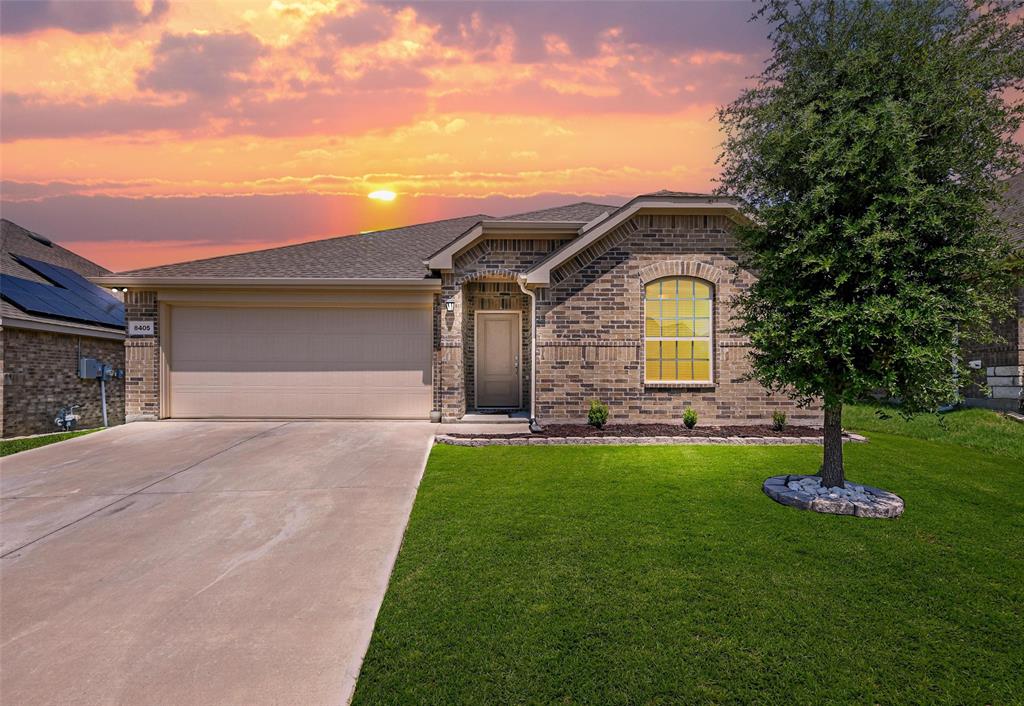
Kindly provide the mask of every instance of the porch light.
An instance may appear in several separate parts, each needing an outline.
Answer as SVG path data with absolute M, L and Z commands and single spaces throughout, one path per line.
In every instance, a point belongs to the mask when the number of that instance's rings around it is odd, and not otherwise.
M 451 312 L 454 310 L 455 300 L 453 297 L 444 301 L 446 311 Z

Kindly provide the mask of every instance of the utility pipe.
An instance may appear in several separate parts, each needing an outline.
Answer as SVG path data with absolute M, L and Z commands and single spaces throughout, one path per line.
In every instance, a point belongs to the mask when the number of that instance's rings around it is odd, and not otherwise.
M 535 392 L 537 372 L 536 357 L 536 294 L 525 286 L 525 275 L 518 275 L 516 281 L 523 293 L 530 298 L 530 352 L 531 366 L 530 389 L 530 413 L 529 426 L 531 431 L 541 431 L 536 419 L 535 410 Z
M 104 365 L 100 367 L 101 406 L 102 410 L 103 427 L 108 427 L 107 403 L 105 391 L 105 382 L 107 366 Z

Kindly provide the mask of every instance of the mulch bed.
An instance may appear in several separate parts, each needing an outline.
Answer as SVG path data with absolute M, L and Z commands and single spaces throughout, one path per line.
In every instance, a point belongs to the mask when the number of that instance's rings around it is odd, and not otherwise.
M 787 426 L 780 432 L 767 425 L 745 426 L 724 426 L 720 427 L 698 426 L 693 429 L 687 429 L 684 425 L 647 423 L 635 424 L 612 424 L 600 429 L 584 424 L 555 424 L 545 425 L 541 433 L 514 433 L 510 434 L 492 433 L 465 433 L 446 430 L 444 435 L 455 438 L 493 439 L 524 438 L 631 437 L 635 438 L 658 437 L 705 437 L 720 438 L 739 437 L 743 438 L 760 437 L 783 437 L 820 438 L 822 434 L 821 428 L 801 426 Z

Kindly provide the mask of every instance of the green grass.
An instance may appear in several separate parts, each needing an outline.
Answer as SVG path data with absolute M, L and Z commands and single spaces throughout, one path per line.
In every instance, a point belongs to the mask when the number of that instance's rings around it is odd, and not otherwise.
M 864 432 L 882 432 L 928 440 L 940 441 L 988 451 L 1017 459 L 1024 462 L 1024 426 L 993 411 L 977 408 L 967 408 L 943 414 L 925 414 L 916 416 L 908 421 L 899 416 L 895 408 L 887 407 L 880 408 L 864 405 L 844 406 L 843 422 L 844 427 Z M 889 418 L 881 419 L 876 413 L 876 409 L 882 409 Z
M 91 433 L 99 430 L 97 429 L 84 430 L 71 432 L 64 432 L 25 438 L 8 440 L 0 440 L 0 457 L 6 456 L 23 451 L 44 446 Z
M 452 704 L 945 703 L 998 704 L 1024 702 L 1024 478 L 1018 461 L 994 452 L 875 432 L 869 444 L 847 446 L 848 477 L 895 491 L 905 498 L 908 510 L 900 520 L 869 520 L 805 512 L 777 505 L 759 489 L 769 474 L 816 471 L 821 450 L 814 447 L 434 447 L 357 687 L 354 704 Z

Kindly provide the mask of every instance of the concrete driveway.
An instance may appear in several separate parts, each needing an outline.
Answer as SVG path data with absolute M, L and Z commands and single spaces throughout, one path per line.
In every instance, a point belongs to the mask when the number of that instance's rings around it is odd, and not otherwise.
M 435 426 L 409 422 L 157 422 L 132 424 L 6 458 L 2 461 L 0 519 L 0 699 L 9 704 L 342 704 L 350 697 L 416 492 Z

